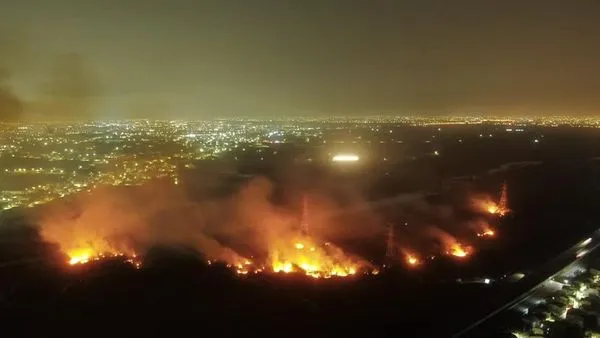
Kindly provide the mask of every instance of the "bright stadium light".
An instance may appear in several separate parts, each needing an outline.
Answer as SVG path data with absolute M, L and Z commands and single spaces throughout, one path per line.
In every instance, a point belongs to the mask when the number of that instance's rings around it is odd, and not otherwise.
M 332 161 L 337 162 L 355 162 L 359 160 L 359 156 L 352 154 L 340 154 L 333 156 Z

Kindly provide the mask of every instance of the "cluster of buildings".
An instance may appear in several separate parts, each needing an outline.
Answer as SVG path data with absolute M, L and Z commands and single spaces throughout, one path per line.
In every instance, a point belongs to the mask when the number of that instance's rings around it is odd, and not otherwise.
M 154 178 L 167 177 L 177 183 L 178 167 L 191 165 L 193 161 L 210 158 L 232 149 L 241 144 L 253 144 L 259 142 L 264 132 L 258 128 L 249 128 L 241 124 L 229 124 L 221 121 L 207 122 L 145 121 L 116 121 L 118 122 L 0 124 L 0 209 L 37 205 L 84 190 L 90 190 L 99 185 L 137 185 Z
M 521 318 L 520 324 L 512 331 L 512 335 L 520 338 L 533 337 L 600 337 L 600 271 L 593 269 L 581 269 L 575 269 L 567 276 L 562 275 L 556 276 L 545 282 L 541 291 L 516 308 Z
M 37 205 L 84 190 L 90 190 L 99 185 L 136 185 L 156 177 L 169 177 L 177 184 L 178 167 L 193 167 L 195 162 L 220 157 L 227 157 L 240 161 L 250 158 L 257 160 L 277 159 L 284 145 L 298 146 L 304 154 L 298 156 L 309 162 L 318 157 L 329 161 L 339 154 L 348 154 L 361 161 L 389 163 L 426 156 L 439 156 L 445 153 L 440 147 L 442 142 L 466 144 L 469 140 L 448 132 L 449 125 L 471 125 L 479 139 L 496 137 L 495 133 L 520 134 L 531 126 L 569 125 L 586 126 L 596 125 L 598 121 L 590 119 L 540 118 L 520 119 L 469 117 L 402 117 L 376 116 L 365 118 L 236 119 L 200 121 L 167 121 L 145 120 L 83 122 L 73 123 L 0 123 L 0 209 Z M 538 144 L 543 136 L 535 135 L 531 138 Z

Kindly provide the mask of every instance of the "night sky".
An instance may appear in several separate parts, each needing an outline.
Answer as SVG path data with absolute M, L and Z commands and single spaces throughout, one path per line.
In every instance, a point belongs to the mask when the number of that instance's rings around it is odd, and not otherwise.
M 241 116 L 328 116 L 419 113 L 426 114 L 487 112 L 507 115 L 556 113 L 599 114 L 600 108 L 600 1 L 482 0 L 463 1 L 399 0 L 293 0 L 147 1 L 3 0 L 0 15 L 0 116 L 4 119 L 158 118 L 203 118 Z

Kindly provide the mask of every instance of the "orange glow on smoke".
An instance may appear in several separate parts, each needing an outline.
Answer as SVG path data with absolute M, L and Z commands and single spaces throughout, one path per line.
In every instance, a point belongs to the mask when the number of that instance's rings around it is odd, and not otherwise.
M 346 255 L 339 249 L 328 243 L 322 247 L 318 246 L 310 237 L 303 236 L 291 241 L 283 241 L 274 244 L 270 254 L 271 266 L 273 272 L 280 273 L 291 273 L 293 272 L 302 273 L 314 278 L 344 277 L 354 275 L 361 269 L 365 268 L 367 264 L 359 260 L 351 258 Z
M 135 250 L 143 250 L 154 244 L 181 245 L 195 249 L 209 260 L 208 264 L 219 261 L 225 263 L 234 274 L 243 275 L 262 273 L 299 274 L 315 278 L 346 277 L 364 273 L 375 274 L 379 273 L 370 263 L 363 259 L 346 253 L 334 244 L 342 230 L 336 222 L 331 225 L 319 218 L 312 216 L 311 231 L 298 229 L 298 225 L 308 225 L 307 216 L 303 213 L 301 223 L 289 210 L 271 205 L 267 198 L 269 188 L 255 183 L 239 193 L 238 197 L 224 204 L 224 210 L 236 214 L 227 229 L 205 228 L 205 224 L 212 224 L 221 213 L 202 209 L 215 207 L 212 203 L 196 205 L 168 194 L 168 198 L 144 197 L 149 196 L 162 196 L 163 194 L 146 194 L 121 196 L 117 193 L 108 193 L 80 201 L 79 210 L 74 216 L 60 209 L 43 215 L 40 229 L 44 240 L 57 244 L 68 257 L 63 263 L 74 266 L 115 257 L 139 267 L 140 263 L 130 243 L 135 243 Z M 497 204 L 489 196 L 471 200 L 475 203 L 468 206 L 472 211 L 477 210 L 478 220 L 471 220 L 465 226 L 469 227 L 471 238 L 475 233 L 479 237 L 492 238 L 498 236 L 496 230 L 484 222 L 494 219 L 483 214 L 502 215 L 506 213 L 506 197 L 499 199 Z M 435 241 L 437 253 L 463 259 L 475 254 L 475 249 L 453 235 L 434 226 L 427 226 L 425 230 Z M 392 258 L 408 269 L 420 266 L 434 258 L 421 251 L 394 247 Z M 237 244 L 245 243 L 244 249 L 258 256 L 243 257 L 216 240 L 218 234 Z M 157 214 L 166 219 L 177 219 L 163 227 L 149 222 Z M 343 233 L 358 237 L 364 233 L 344 226 Z M 329 213 L 328 207 L 316 204 L 317 212 L 324 215 Z M 334 241 L 325 243 L 315 240 L 320 237 Z M 186 205 L 185 214 L 180 207 L 181 203 Z
M 464 258 L 472 254 L 473 250 L 471 246 L 465 245 L 459 242 L 457 238 L 446 232 L 438 228 L 433 228 L 429 231 L 437 238 L 444 249 L 446 254 L 459 258 Z
M 481 195 L 472 197 L 472 204 L 474 208 L 480 212 L 485 213 L 492 215 L 496 215 L 502 217 L 509 213 L 507 197 L 505 184 L 503 187 L 502 194 L 499 201 L 496 201 L 489 196 Z

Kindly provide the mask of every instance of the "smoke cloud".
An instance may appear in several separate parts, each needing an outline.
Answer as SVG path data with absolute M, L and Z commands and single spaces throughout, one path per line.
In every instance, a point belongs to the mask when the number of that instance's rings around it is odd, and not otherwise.
M 24 110 L 23 103 L 13 90 L 10 81 L 13 73 L 20 70 L 27 57 L 27 52 L 21 37 L 15 34 L 6 34 L 5 29 L 0 29 L 0 121 L 16 121 L 21 118 Z
M 338 262 L 365 262 L 350 256 L 351 252 L 369 255 L 373 252 L 361 245 L 374 249 L 373 244 L 383 248 L 390 223 L 396 224 L 394 238 L 398 245 L 416 254 L 434 249 L 460 257 L 461 251 L 470 252 L 469 243 L 488 230 L 494 230 L 486 221 L 486 202 L 494 203 L 489 197 L 471 195 L 458 206 L 438 198 L 431 202 L 425 193 L 402 194 L 395 197 L 373 202 L 366 201 L 359 192 L 347 187 L 342 188 L 345 195 L 340 199 L 335 197 L 335 189 L 328 187 L 308 189 L 291 188 L 296 199 L 287 200 L 280 197 L 281 184 L 289 189 L 289 183 L 277 184 L 265 178 L 253 178 L 243 185 L 233 194 L 226 196 L 213 196 L 213 187 L 195 187 L 190 195 L 182 185 L 174 185 L 169 182 L 150 182 L 138 187 L 107 187 L 74 197 L 70 202 L 58 202 L 44 207 L 33 217 L 45 241 L 59 244 L 62 250 L 68 254 L 81 248 L 92 248 L 94 252 L 120 252 L 128 254 L 142 254 L 155 245 L 193 248 L 211 260 L 219 260 L 236 265 L 249 259 L 260 262 L 300 258 L 309 261 L 317 256 L 335 270 Z M 307 195 L 309 237 L 301 232 L 301 206 L 303 193 Z M 456 210 L 470 206 L 473 210 L 467 217 Z M 348 253 L 342 253 L 334 244 L 344 247 Z M 299 242 L 304 249 L 297 250 L 293 244 Z M 439 245 L 431 247 L 433 239 Z M 215 179 L 203 176 L 202 180 Z
M 19 98 L 15 95 L 10 87 L 7 83 L 8 73 L 0 67 L 0 121 L 18 121 L 21 117 L 23 113 L 23 105 Z
M 28 36 L 13 28 L 0 27 L 0 121 L 14 122 L 26 119 L 61 120 L 90 119 L 93 115 L 93 109 L 97 103 L 97 99 L 103 92 L 99 79 L 86 60 L 81 54 L 71 52 L 57 55 L 51 55 L 38 50 L 33 50 L 29 44 Z M 22 86 L 14 86 L 17 81 Z M 28 94 L 24 95 L 23 88 Z
M 155 244 L 180 245 L 192 247 L 201 251 L 212 257 L 219 258 L 229 254 L 228 250 L 203 232 L 210 219 L 209 209 L 191 203 L 180 190 L 161 184 L 149 184 L 130 190 L 110 187 L 97 190 L 90 194 L 83 195 L 68 204 L 60 204 L 46 209 L 36 217 L 43 237 L 48 241 L 58 243 L 67 250 L 73 250 L 84 247 L 91 247 L 96 251 L 117 251 L 130 254 L 140 250 L 144 250 Z
M 73 120 L 88 119 L 93 117 L 93 109 L 98 100 L 98 97 L 101 93 L 101 87 L 97 79 L 86 63 L 84 57 L 76 53 L 69 53 L 58 56 L 53 65 L 46 80 L 40 86 L 39 94 L 33 101 L 28 103 L 29 115 L 34 116 L 42 117 L 46 120 Z
M 243 252 L 243 256 L 254 255 L 265 255 L 272 250 L 272 245 L 283 239 L 291 238 L 299 233 L 299 214 L 296 206 L 276 206 L 271 200 L 273 189 L 271 182 L 261 177 L 250 181 L 231 197 L 205 199 L 193 202 L 180 187 L 169 184 L 153 183 L 133 188 L 102 188 L 92 193 L 79 196 L 69 203 L 61 203 L 47 207 L 34 217 L 43 237 L 50 242 L 59 243 L 65 251 L 92 246 L 95 251 L 140 253 L 155 245 L 171 245 L 191 247 L 201 252 L 211 259 L 218 259 L 233 263 L 243 257 L 236 252 Z M 335 221 L 328 223 L 323 219 L 311 223 L 311 236 L 318 238 L 366 236 L 377 227 L 372 218 L 366 222 L 343 223 Z M 311 203 L 310 212 L 316 215 L 327 214 L 332 203 L 321 203 Z

